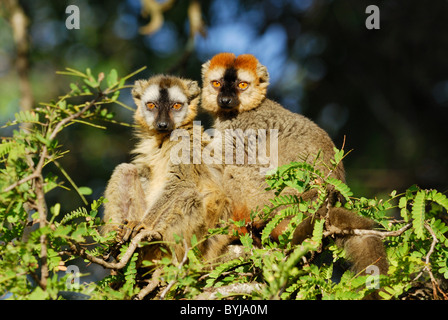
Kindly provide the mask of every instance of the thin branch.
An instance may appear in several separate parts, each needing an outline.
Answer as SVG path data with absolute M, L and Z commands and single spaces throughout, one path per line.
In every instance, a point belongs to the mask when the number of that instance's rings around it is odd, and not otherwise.
M 448 298 L 446 294 L 442 291 L 438 285 L 436 280 L 431 270 L 430 265 L 430 257 L 434 251 L 435 247 L 435 246 L 438 242 L 438 241 L 437 237 L 431 227 L 426 223 L 425 222 L 425 227 L 429 232 L 432 236 L 433 240 L 431 244 L 430 249 L 427 254 L 425 260 L 425 265 L 424 270 L 426 270 L 429 274 L 433 287 L 433 294 L 436 299 L 438 299 L 437 291 L 439 291 L 443 294 L 445 299 L 447 299 Z
M 377 236 L 381 238 L 392 237 L 394 237 L 399 236 L 412 227 L 412 223 L 409 223 L 404 226 L 398 230 L 392 231 L 381 231 L 365 229 L 361 229 L 343 230 L 330 225 L 330 231 L 326 231 L 322 234 L 326 237 L 334 234 L 343 235 L 352 235 L 367 236 L 365 235 Z
M 38 178 L 39 174 L 37 172 L 33 172 L 32 174 L 18 181 L 7 187 L 2 191 L 4 192 L 8 192 L 20 185 L 28 181 Z
M 161 240 L 162 236 L 158 232 L 151 230 L 142 230 L 132 239 L 127 250 L 120 260 L 119 262 L 107 262 L 100 258 L 91 255 L 87 253 L 85 248 L 81 247 L 78 243 L 71 243 L 71 249 L 78 255 L 92 262 L 102 266 L 108 269 L 118 270 L 123 268 L 128 263 L 138 246 L 141 241 L 145 239 L 154 240 Z
M 38 164 L 36 168 L 32 174 L 20 180 L 5 188 L 2 192 L 8 192 L 20 185 L 34 179 L 38 179 L 41 174 L 41 171 L 43 167 L 45 159 L 47 158 L 47 154 L 48 150 L 45 145 L 42 150 L 41 156 Z M 59 132 L 64 125 L 75 119 L 79 117 L 95 104 L 104 94 L 99 94 L 97 97 L 85 105 L 80 111 L 65 118 L 58 123 L 49 138 L 49 140 L 53 140 Z
M 145 297 L 150 293 L 156 289 L 160 282 L 159 279 L 162 273 L 162 268 L 161 270 L 160 268 L 155 270 L 148 285 L 143 288 L 134 298 L 134 300 L 141 300 Z
M 99 99 L 103 97 L 103 96 L 108 93 L 99 93 L 97 97 L 88 103 L 79 111 L 78 112 L 67 117 L 62 120 L 57 124 L 49 138 L 49 140 L 53 140 L 64 125 L 75 119 L 79 117 L 84 113 L 90 108 L 97 103 Z
M 441 290 L 430 268 L 430 257 L 434 251 L 436 245 L 438 241 L 436 236 L 434 232 L 431 228 L 427 223 L 425 223 L 425 227 L 429 232 L 431 235 L 433 240 L 431 244 L 430 249 L 427 254 L 425 258 L 425 266 L 421 272 L 412 280 L 413 282 L 417 280 L 422 276 L 424 271 L 427 271 L 430 277 L 432 285 L 433 285 L 433 294 L 436 299 L 438 299 L 437 290 L 443 295 L 445 300 L 447 300 L 448 296 Z
M 234 295 L 250 295 L 254 292 L 260 292 L 263 288 L 263 284 L 257 283 L 234 283 L 229 285 L 221 287 L 216 288 L 212 288 L 207 291 L 203 292 L 195 298 L 198 300 L 214 300 L 223 297 Z

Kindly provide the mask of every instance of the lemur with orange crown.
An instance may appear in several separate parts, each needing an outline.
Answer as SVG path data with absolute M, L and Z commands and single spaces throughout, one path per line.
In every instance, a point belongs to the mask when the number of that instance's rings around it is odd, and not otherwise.
M 326 132 L 308 118 L 290 111 L 265 96 L 269 82 L 269 75 L 267 69 L 253 55 L 247 54 L 236 56 L 231 53 L 220 53 L 202 65 L 202 107 L 215 117 L 215 127 L 223 135 L 226 130 L 254 130 L 265 129 L 267 133 L 266 139 L 270 140 L 269 130 L 276 129 L 278 136 L 278 166 L 287 164 L 300 158 L 312 162 L 320 155 L 322 164 L 317 168 L 322 172 L 345 182 L 345 172 L 342 162 L 332 171 L 326 166 L 334 156 L 334 144 Z M 225 164 L 223 183 L 227 195 L 231 198 L 234 212 L 247 218 L 250 211 L 270 204 L 269 200 L 274 197 L 273 191 L 266 192 L 265 176 L 260 174 L 261 163 L 250 164 L 246 162 Z M 378 237 L 347 234 L 345 235 L 336 235 L 336 243 L 345 249 L 356 273 L 363 271 L 368 265 L 376 265 L 382 274 L 387 273 L 388 265 L 382 240 Z M 372 229 L 374 225 L 373 221 L 347 209 L 334 207 L 331 202 L 327 207 L 322 208 L 316 213 L 327 220 L 327 228 L 334 228 L 347 231 L 354 229 Z M 300 243 L 312 234 L 314 218 L 308 217 L 295 230 L 293 242 Z M 275 239 L 287 225 L 287 220 L 278 226 L 271 235 Z M 299 195 L 306 200 L 317 197 L 315 190 Z M 235 139 L 226 139 L 224 143 L 236 143 Z M 339 197 L 334 191 L 332 203 Z M 266 143 L 268 149 L 271 143 Z

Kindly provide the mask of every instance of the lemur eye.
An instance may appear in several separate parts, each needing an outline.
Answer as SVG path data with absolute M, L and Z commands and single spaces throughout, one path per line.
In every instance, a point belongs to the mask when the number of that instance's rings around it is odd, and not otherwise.
M 220 81 L 215 80 L 213 81 L 212 82 L 213 87 L 218 88 L 222 87 L 220 86 L 222 85 Z
M 183 104 L 179 103 L 174 103 L 176 104 L 173 104 L 172 108 L 176 110 L 178 110 L 182 108 Z
M 149 101 L 146 105 L 149 110 L 153 110 L 156 106 L 154 103 L 150 102 Z
M 246 82 L 243 81 L 238 84 L 239 89 L 243 90 L 247 89 L 247 88 L 249 84 Z

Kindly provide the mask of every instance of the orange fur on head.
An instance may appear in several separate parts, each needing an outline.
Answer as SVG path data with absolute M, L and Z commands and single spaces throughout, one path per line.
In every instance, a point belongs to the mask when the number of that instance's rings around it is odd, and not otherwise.
M 219 53 L 202 65 L 202 77 L 203 81 L 202 100 L 202 105 L 203 109 L 217 115 L 222 111 L 218 105 L 216 99 L 218 92 L 211 84 L 212 81 L 221 79 L 224 75 L 227 69 L 232 68 L 237 71 L 239 80 L 250 83 L 250 87 L 240 96 L 240 104 L 237 110 L 239 112 L 247 111 L 258 107 L 266 96 L 267 87 L 269 84 L 269 75 L 266 67 L 261 64 L 256 57 L 251 54 L 242 54 L 237 57 L 232 53 Z
M 257 72 L 258 60 L 253 55 L 249 54 L 242 54 L 237 57 L 234 64 L 234 68 L 238 70 L 239 69 L 244 69 L 253 72 L 256 76 Z
M 242 54 L 237 57 L 232 53 L 219 53 L 210 60 L 210 64 L 209 68 L 211 69 L 219 67 L 222 67 L 226 69 L 232 67 L 236 69 L 244 69 L 252 72 L 257 75 L 257 67 L 259 62 L 256 57 L 250 54 Z
M 235 54 L 231 53 L 220 53 L 216 55 L 210 60 L 210 69 L 212 69 L 218 67 L 223 67 L 227 69 L 227 68 L 232 67 L 234 63 L 236 58 Z

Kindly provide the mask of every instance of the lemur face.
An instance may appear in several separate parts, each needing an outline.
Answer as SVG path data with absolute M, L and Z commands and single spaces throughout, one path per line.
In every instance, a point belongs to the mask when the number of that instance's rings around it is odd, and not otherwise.
M 175 129 L 192 121 L 196 115 L 197 111 L 197 102 L 200 92 L 197 82 L 169 76 L 156 76 L 146 80 L 140 80 L 136 82 L 132 92 L 134 100 L 137 106 L 135 117 L 136 122 L 147 129 L 154 130 L 161 133 L 166 132 L 170 132 Z
M 207 62 L 202 67 L 203 87 L 202 102 L 202 106 L 207 110 L 213 113 L 230 112 L 243 112 L 257 107 L 264 98 L 266 94 L 266 89 L 268 85 L 269 77 L 266 67 L 260 64 L 253 55 L 245 54 L 237 57 L 231 53 L 220 53 Z

